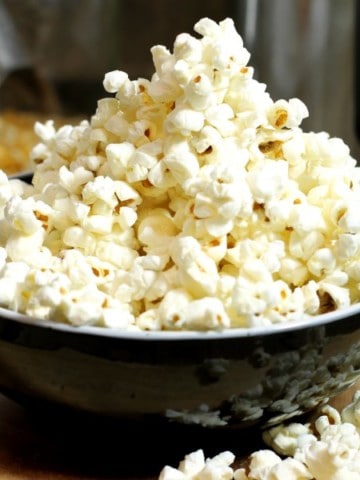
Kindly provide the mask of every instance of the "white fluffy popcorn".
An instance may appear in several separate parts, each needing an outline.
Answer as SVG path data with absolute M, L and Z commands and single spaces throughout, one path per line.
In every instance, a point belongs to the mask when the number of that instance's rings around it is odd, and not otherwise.
M 183 32 L 175 38 L 173 52 L 160 45 L 151 48 L 155 71 L 150 79 L 131 80 L 125 72 L 116 70 L 106 74 L 102 85 L 111 96 L 101 99 L 91 120 L 56 130 L 52 121 L 34 125 L 41 142 L 33 149 L 34 176 L 32 186 L 10 179 L 0 171 L 0 247 L 3 254 L 0 261 L 1 305 L 41 318 L 67 322 L 75 325 L 90 324 L 112 328 L 186 330 L 202 330 L 262 326 L 300 319 L 347 306 L 359 301 L 360 265 L 360 172 L 345 143 L 324 133 L 303 132 L 300 126 L 309 111 L 298 98 L 272 100 L 264 84 L 254 79 L 254 69 L 248 65 L 250 57 L 230 18 L 218 23 L 204 17 L 194 27 L 197 37 Z M 50 280 L 47 288 L 38 281 L 40 271 Z M 9 270 L 18 265 L 19 274 L 9 278 Z M 66 284 L 53 280 L 67 277 Z
M 206 459 L 203 450 L 198 450 L 189 454 L 179 463 L 178 468 L 165 466 L 159 476 L 159 480 L 223 479 L 236 480 L 360 480 L 360 439 L 357 414 L 359 399 L 359 390 L 354 396 L 353 403 L 344 409 L 341 415 L 338 411 L 327 405 L 323 407 L 318 417 L 313 424 L 302 424 L 298 423 L 282 424 L 264 432 L 263 436 L 265 443 L 271 448 L 264 448 L 253 452 L 246 458 L 239 460 L 234 464 L 235 457 L 230 451 L 225 451 L 212 458 Z
M 159 477 L 159 480 L 188 480 L 192 479 L 205 480 L 231 480 L 233 477 L 233 471 L 230 466 L 235 458 L 234 454 L 228 451 L 223 452 L 212 458 L 205 459 L 204 454 L 202 450 L 198 450 L 186 456 L 180 463 L 178 469 L 168 466 L 163 469 Z

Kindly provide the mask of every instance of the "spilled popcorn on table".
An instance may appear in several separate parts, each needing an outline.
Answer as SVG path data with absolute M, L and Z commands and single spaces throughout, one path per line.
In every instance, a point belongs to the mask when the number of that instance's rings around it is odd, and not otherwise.
M 172 53 L 162 45 L 151 48 L 155 71 L 151 78 L 132 80 L 122 70 L 105 74 L 104 89 L 113 96 L 101 99 L 91 120 L 55 129 L 52 121 L 34 125 L 41 142 L 33 148 L 31 157 L 34 167 L 33 185 L 27 185 L 0 172 L 0 305 L 39 318 L 79 325 L 84 324 L 135 330 L 204 330 L 240 327 L 249 328 L 302 319 L 348 306 L 360 300 L 360 171 L 344 142 L 325 133 L 304 132 L 299 125 L 309 112 L 299 99 L 273 100 L 262 83 L 254 79 L 248 53 L 230 18 L 218 23 L 204 17 L 193 27 L 198 37 L 183 33 L 176 37 Z
M 232 467 L 236 456 L 230 451 L 222 452 L 212 458 L 206 458 L 202 449 L 198 450 L 186 455 L 177 468 L 168 465 L 163 468 L 159 476 L 159 480 L 291 480 L 360 480 L 360 389 L 354 395 L 353 402 L 344 409 L 341 414 L 335 408 L 328 406 L 323 407 L 320 415 L 313 424 L 308 423 L 304 424 L 298 423 L 282 424 L 264 432 L 263 436 L 265 443 L 270 447 L 253 452 L 240 468 Z

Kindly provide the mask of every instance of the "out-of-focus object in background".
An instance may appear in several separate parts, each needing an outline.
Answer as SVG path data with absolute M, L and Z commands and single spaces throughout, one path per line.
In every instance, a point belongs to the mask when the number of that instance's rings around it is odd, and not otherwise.
M 256 78 L 267 84 L 273 98 L 284 98 L 299 97 L 307 106 L 311 115 L 303 123 L 304 130 L 327 131 L 332 136 L 342 137 L 350 147 L 353 155 L 360 160 L 360 147 L 355 128 L 355 87 L 354 83 L 355 61 L 355 16 L 356 0 L 235 0 L 236 6 L 235 20 L 244 40 L 245 45 L 251 53 L 250 63 L 255 66 Z
M 12 21 L 11 17 L 2 1 L 0 1 L 0 84 L 3 82 L 8 74 L 16 70 L 26 68 L 31 68 L 31 61 L 30 57 L 26 52 L 20 40 Z
M 18 109 L 22 111 L 27 111 L 50 112 L 58 108 L 58 104 L 56 95 L 51 83 L 46 80 L 33 62 L 31 56 L 26 48 L 10 14 L 4 2 L 0 0 L 0 109 Z
M 10 14 L 2 0 L 0 0 L 0 168 L 8 174 L 12 174 L 30 169 L 30 150 L 38 141 L 33 129 L 34 122 L 42 116 L 53 111 L 58 108 L 57 97 L 50 83 L 44 78 L 33 64 L 31 56 L 26 48 Z
M 39 117 L 29 113 L 23 113 L 11 111 L 0 113 L 0 169 L 4 170 L 7 174 L 13 174 L 19 172 L 25 171 L 30 169 L 29 153 L 32 148 L 38 141 L 33 129 L 34 123 Z
M 37 85 L 43 87 L 41 81 L 45 80 L 45 86 L 51 88 L 50 93 L 57 93 L 58 106 L 50 103 L 48 110 L 51 114 L 56 113 L 73 115 L 82 114 L 91 115 L 96 107 L 96 101 L 104 95 L 102 81 L 105 73 L 114 68 L 121 68 L 119 61 L 121 46 L 117 38 L 118 32 L 122 28 L 118 21 L 123 2 L 115 0 L 23 0 L 19 1 L 7 0 L 0 0 L 0 4 L 6 9 L 17 35 L 17 39 L 29 55 L 36 75 Z M 34 86 L 34 82 L 26 77 L 25 84 Z M 14 79 L 10 78 L 13 89 Z
M 168 0 L 158 0 L 151 2 L 144 0 L 23 0 L 0 0 L 0 4 L 5 6 L 15 28 L 39 73 L 50 82 L 58 96 L 62 114 L 82 114 L 91 115 L 95 110 L 97 100 L 105 95 L 102 84 L 105 73 L 115 69 L 126 70 L 130 78 L 147 77 L 153 73 L 152 57 L 150 51 L 151 46 L 161 43 L 172 49 L 174 36 L 183 31 L 191 31 L 193 25 L 202 17 L 207 16 L 217 21 L 232 15 L 234 0 L 182 0 L 179 9 L 175 3 Z
M 355 48 L 355 52 L 354 56 L 355 60 L 355 76 L 354 74 L 355 82 L 355 125 L 357 138 L 360 139 L 360 47 L 360 5 L 358 1 L 355 5 L 356 5 L 355 26 L 356 24 L 355 31 L 355 45 L 359 48 Z

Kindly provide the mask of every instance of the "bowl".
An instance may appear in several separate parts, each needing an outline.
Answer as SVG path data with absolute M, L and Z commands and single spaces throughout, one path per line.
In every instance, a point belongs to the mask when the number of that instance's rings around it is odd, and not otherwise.
M 137 332 L 113 330 L 92 326 L 75 327 L 54 322 L 33 319 L 0 307 L 0 389 L 2 393 L 25 404 L 46 406 L 94 415 L 133 421 L 170 422 L 222 429 L 243 428 L 254 426 L 267 427 L 311 411 L 354 384 L 360 374 L 360 303 L 346 309 L 324 314 L 311 319 L 264 328 L 242 329 L 202 332 Z
M 270 327 L 201 332 L 191 331 L 174 332 L 168 331 L 131 332 L 88 326 L 76 327 L 53 321 L 38 320 L 0 307 L 0 391 L 21 403 L 45 411 L 54 409 L 74 413 L 133 422 L 189 425 L 226 430 L 256 426 L 267 427 L 307 413 L 326 403 L 333 397 L 354 385 L 360 375 L 360 303 L 345 309 L 339 310 L 301 321 L 274 325 Z M 32 177 L 31 171 L 15 177 L 30 184 Z

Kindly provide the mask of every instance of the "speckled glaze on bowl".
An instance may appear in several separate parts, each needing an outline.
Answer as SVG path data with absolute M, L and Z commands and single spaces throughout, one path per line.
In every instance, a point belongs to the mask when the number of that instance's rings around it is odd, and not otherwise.
M 310 411 L 353 384 L 360 375 L 360 304 L 344 310 L 325 314 L 312 320 L 260 329 L 230 330 L 219 332 L 121 332 L 92 327 L 73 327 L 56 323 L 40 321 L 0 308 L 0 390 L 7 395 L 22 401 L 67 407 L 71 410 L 129 420 L 161 419 L 161 421 L 225 428 L 268 426 Z

